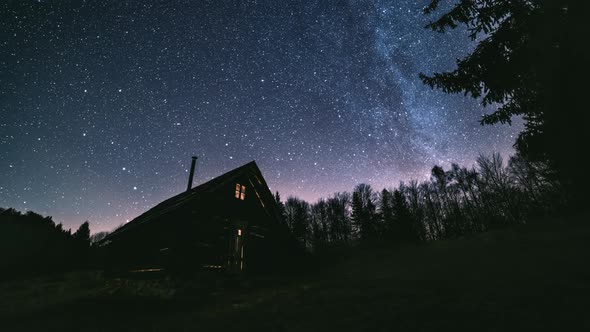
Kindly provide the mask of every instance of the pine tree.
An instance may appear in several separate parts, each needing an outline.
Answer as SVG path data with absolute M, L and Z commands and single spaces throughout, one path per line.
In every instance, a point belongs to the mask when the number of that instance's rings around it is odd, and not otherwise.
M 525 121 L 525 127 L 516 140 L 516 147 L 522 155 L 532 160 L 550 161 L 573 197 L 581 199 L 590 179 L 578 176 L 584 172 L 583 154 L 578 151 L 580 143 L 590 141 L 588 126 L 589 116 L 586 104 L 586 84 L 582 84 L 588 73 L 589 48 L 582 41 L 587 39 L 587 24 L 585 18 L 587 1 L 569 0 L 461 0 L 453 7 L 426 27 L 440 33 L 461 25 L 467 27 L 471 38 L 478 41 L 476 48 L 467 56 L 457 62 L 457 68 L 453 71 L 420 76 L 424 83 L 448 93 L 463 93 L 479 99 L 484 106 L 493 105 L 493 110 L 481 119 L 481 124 L 511 123 L 514 116 L 521 116 Z M 430 14 L 437 10 L 440 0 L 431 0 L 424 13 Z
M 77 231 L 73 234 L 73 238 L 80 242 L 82 244 L 86 246 L 90 246 L 90 230 L 89 223 L 90 222 L 86 221 L 85 222 L 81 224 Z

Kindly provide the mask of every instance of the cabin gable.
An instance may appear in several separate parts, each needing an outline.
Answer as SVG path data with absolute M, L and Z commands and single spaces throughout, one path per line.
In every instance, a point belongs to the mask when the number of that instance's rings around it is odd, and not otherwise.
M 292 251 L 294 244 L 286 227 L 282 221 L 273 197 L 256 164 L 252 162 L 163 202 L 136 218 L 123 228 L 113 233 L 107 239 L 112 263 L 122 267 L 176 269 L 199 269 L 203 268 L 222 269 L 237 272 L 247 269 L 258 270 L 267 268 L 273 265 L 282 251 Z

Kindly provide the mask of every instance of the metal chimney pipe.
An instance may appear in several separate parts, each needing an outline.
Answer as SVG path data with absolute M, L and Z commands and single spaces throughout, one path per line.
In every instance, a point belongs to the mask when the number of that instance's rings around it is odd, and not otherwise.
M 197 158 L 199 158 L 195 156 L 192 156 L 192 161 L 191 166 L 188 183 L 187 188 L 187 193 L 192 188 L 194 172 Z

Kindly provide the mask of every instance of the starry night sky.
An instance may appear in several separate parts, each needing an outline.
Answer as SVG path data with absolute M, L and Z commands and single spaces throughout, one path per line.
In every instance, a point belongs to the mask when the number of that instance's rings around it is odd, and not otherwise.
M 433 164 L 449 166 L 452 161 L 470 167 L 480 152 L 510 154 L 515 137 L 523 125 L 483 127 L 477 122 L 486 110 L 475 100 L 459 95 L 448 95 L 422 85 L 417 74 L 454 69 L 456 59 L 465 56 L 475 46 L 461 29 L 442 35 L 422 28 L 433 18 L 420 12 L 427 1 L 400 0 L 296 1 L 110 1 L 16 0 L 0 3 L 0 206 L 35 211 L 75 229 L 83 220 L 90 220 L 92 232 L 107 230 L 138 215 L 159 202 L 186 189 L 191 154 L 199 156 L 194 185 L 255 159 L 273 191 L 280 191 L 284 199 L 291 194 L 312 201 L 339 191 L 350 191 L 357 183 L 366 182 L 378 189 L 395 186 L 401 181 L 428 179 Z

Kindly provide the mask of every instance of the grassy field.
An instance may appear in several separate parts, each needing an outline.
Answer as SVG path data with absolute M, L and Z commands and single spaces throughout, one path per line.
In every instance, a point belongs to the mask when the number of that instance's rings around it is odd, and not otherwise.
M 365 250 L 306 274 L 286 277 L 251 277 L 235 278 L 213 275 L 192 280 L 164 279 L 139 280 L 105 279 L 97 272 L 74 273 L 53 277 L 0 283 L 0 330 L 5 331 L 231 331 L 469 331 L 571 331 L 590 330 L 590 223 L 583 220 L 573 223 L 554 221 L 483 233 L 464 238 L 436 242 L 424 246 L 395 249 Z

